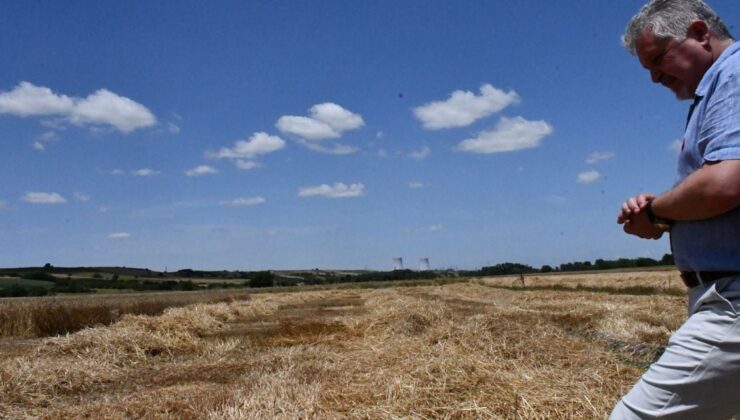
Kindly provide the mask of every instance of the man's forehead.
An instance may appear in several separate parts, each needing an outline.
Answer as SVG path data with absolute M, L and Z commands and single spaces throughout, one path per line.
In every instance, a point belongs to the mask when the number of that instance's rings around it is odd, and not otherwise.
M 662 51 L 665 46 L 670 42 L 671 38 L 659 37 L 655 36 L 651 27 L 644 28 L 635 45 L 635 50 L 638 58 L 643 65 L 649 64 L 651 57 L 658 52 Z

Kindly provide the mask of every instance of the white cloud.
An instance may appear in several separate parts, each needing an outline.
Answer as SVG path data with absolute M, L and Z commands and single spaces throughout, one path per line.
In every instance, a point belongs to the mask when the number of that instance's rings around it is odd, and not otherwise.
M 502 110 L 512 104 L 518 103 L 520 99 L 517 93 L 512 90 L 505 92 L 496 88 L 489 84 L 484 84 L 480 89 L 480 95 L 476 95 L 475 92 L 458 90 L 452 92 L 447 100 L 430 102 L 418 107 L 413 110 L 416 117 L 422 121 L 424 127 L 431 130 L 467 126 L 480 119 Z
M 108 208 L 104 206 L 102 206 L 98 208 L 98 211 L 101 213 L 106 213 L 108 212 Z
M 217 173 L 216 169 L 210 166 L 206 165 L 200 165 L 196 167 L 189 170 L 184 173 L 190 177 L 196 177 L 208 174 L 212 174 Z
M 597 151 L 590 154 L 586 160 L 586 163 L 590 164 L 594 164 L 603 161 L 611 159 L 615 156 L 615 152 L 607 151 L 601 152 Z
M 335 143 L 330 146 L 325 146 L 321 144 L 314 143 L 300 139 L 299 138 L 298 143 L 303 146 L 310 150 L 326 154 L 339 155 L 345 155 L 352 154 L 356 153 L 359 149 L 353 146 L 337 143 Z
M 110 172 L 111 175 L 120 176 L 125 174 L 125 172 L 123 170 L 119 169 L 115 169 Z
M 313 106 L 310 110 L 311 117 L 315 120 L 323 122 L 330 126 L 333 129 L 340 134 L 345 131 L 359 128 L 363 126 L 364 122 L 361 116 L 350 111 L 334 103 L 321 103 Z
M 160 174 L 160 172 L 152 169 L 146 168 L 141 168 L 143 169 L 133 170 L 131 171 L 131 175 L 135 176 L 142 177 L 154 176 Z
M 45 145 L 37 141 L 36 140 L 33 144 L 33 148 L 36 150 L 40 151 L 44 151 L 45 149 Z
M 679 153 L 680 153 L 683 145 L 683 140 L 681 139 L 676 139 L 671 142 L 667 145 L 667 149 L 674 152 Z
M 221 158 L 238 159 L 250 159 L 263 154 L 268 154 L 279 150 L 285 147 L 286 142 L 277 136 L 272 136 L 262 132 L 256 132 L 251 136 L 249 140 L 237 140 L 232 148 L 223 148 L 214 153 L 212 152 L 207 153 L 207 157 L 219 159 Z
M 384 132 L 382 131 L 378 131 L 376 134 L 376 138 L 378 139 L 382 139 L 384 136 Z
M 45 132 L 41 135 L 39 136 L 39 140 L 44 141 L 53 141 L 57 139 L 58 137 L 56 132 L 51 130 Z
M 86 202 L 90 200 L 90 196 L 86 194 L 79 192 L 74 192 L 73 197 L 74 195 L 75 200 L 79 201 L 80 202 Z
M 50 88 L 36 86 L 27 82 L 22 82 L 12 90 L 0 93 L 0 113 L 10 114 L 22 117 L 33 116 L 59 116 L 65 121 L 79 125 L 109 125 L 125 133 L 156 124 L 156 117 L 144 106 L 130 99 L 104 89 L 100 89 L 85 98 L 71 97 L 54 93 Z M 53 123 L 58 124 L 59 120 Z
M 257 162 L 252 161 L 248 160 L 238 159 L 234 162 L 238 169 L 245 170 L 249 170 L 257 168 L 261 166 L 262 165 Z
M 589 184 L 594 182 L 598 180 L 601 176 L 601 175 L 598 171 L 594 170 L 590 170 L 588 171 L 582 172 L 578 174 L 577 181 L 578 183 Z
M 335 139 L 340 137 L 346 131 L 356 129 L 363 126 L 364 122 L 361 116 L 350 111 L 334 103 L 324 103 L 315 105 L 309 109 L 310 117 L 300 116 L 283 116 L 278 119 L 276 126 L 281 132 L 295 135 L 308 140 L 314 140 Z
M 360 183 L 354 183 L 349 186 L 343 183 L 334 183 L 334 185 L 322 184 L 317 186 L 305 187 L 301 188 L 298 195 L 301 197 L 320 196 L 331 198 L 339 198 L 358 197 L 364 195 L 364 185 Z
M 443 228 L 443 226 L 439 224 L 435 224 L 426 227 L 422 230 L 424 230 L 428 232 L 434 232 L 441 231 Z
M 0 113 L 10 114 L 22 117 L 33 116 L 68 114 L 74 109 L 74 103 L 73 99 L 64 95 L 58 95 L 52 92 L 51 89 L 44 87 L 38 87 L 28 82 L 23 81 L 11 91 L 0 93 Z
M 425 146 L 420 149 L 409 153 L 408 156 L 415 159 L 422 160 L 429 156 L 431 153 L 430 147 Z
M 412 189 L 419 189 L 424 187 L 424 184 L 418 181 L 412 181 L 408 183 L 408 187 Z
M 266 199 L 260 196 L 254 197 L 247 197 L 239 198 L 229 201 L 220 203 L 223 205 L 234 206 L 244 207 L 242 206 L 253 206 L 262 204 L 266 202 Z
M 379 157 L 384 158 L 388 156 L 388 152 L 384 149 L 381 148 L 380 150 L 379 148 L 377 153 Z
M 281 116 L 275 125 L 281 132 L 296 135 L 311 140 L 321 140 L 331 138 L 337 138 L 342 135 L 327 124 L 308 117 L 298 116 Z
M 20 199 L 26 202 L 33 204 L 62 204 L 68 201 L 58 193 L 34 192 L 28 192 Z
M 131 237 L 131 234 L 127 232 L 115 232 L 117 233 L 112 233 L 107 236 L 110 239 L 122 239 Z
M 553 128 L 546 121 L 530 121 L 520 117 L 508 118 L 502 117 L 498 122 L 494 130 L 480 132 L 477 138 L 464 140 L 457 145 L 457 150 L 474 153 L 482 153 L 486 154 L 504 152 L 508 152 L 537 147 L 543 138 L 553 132 Z
M 110 125 L 125 133 L 156 124 L 156 118 L 146 107 L 128 98 L 120 96 L 105 89 L 100 89 L 86 98 L 77 102 L 74 109 L 69 118 L 72 122 L 80 125 L 91 124 L 105 124 Z
M 167 124 L 167 128 L 169 132 L 174 133 L 178 133 L 181 131 L 180 127 L 175 124 L 171 122 L 168 122 Z
M 40 120 L 40 124 L 45 127 L 47 127 L 53 130 L 65 131 L 67 128 L 64 121 L 60 119 L 56 118 L 57 119 L 44 119 Z

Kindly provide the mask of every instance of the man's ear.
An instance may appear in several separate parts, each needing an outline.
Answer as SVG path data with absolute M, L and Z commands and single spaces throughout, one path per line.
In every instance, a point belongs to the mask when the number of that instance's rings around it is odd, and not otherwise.
M 686 37 L 693 39 L 697 41 L 703 45 L 708 46 L 711 37 L 711 33 L 705 21 L 699 20 L 694 20 L 690 25 L 687 31 Z

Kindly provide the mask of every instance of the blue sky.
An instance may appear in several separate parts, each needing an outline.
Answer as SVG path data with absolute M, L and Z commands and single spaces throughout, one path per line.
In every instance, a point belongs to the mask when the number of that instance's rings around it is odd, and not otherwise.
M 622 29 L 643 1 L 465 1 L 329 1 L 175 2 L 3 2 L 0 9 L 0 180 L 0 266 L 53 265 L 118 265 L 168 269 L 392 268 L 392 258 L 401 256 L 410 268 L 427 256 L 432 267 L 473 268 L 506 261 L 552 265 L 575 260 L 646 256 L 658 258 L 669 249 L 668 240 L 644 241 L 624 235 L 615 221 L 622 200 L 639 192 L 663 192 L 674 183 L 676 153 L 670 146 L 681 136 L 687 104 L 676 101 L 668 90 L 652 84 L 646 71 L 618 44 Z M 732 29 L 738 24 L 740 2 L 716 0 L 710 3 Z

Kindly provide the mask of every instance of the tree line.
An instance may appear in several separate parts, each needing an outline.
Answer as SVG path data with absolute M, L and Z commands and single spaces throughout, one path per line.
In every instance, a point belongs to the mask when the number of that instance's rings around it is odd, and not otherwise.
M 538 269 L 529 265 L 509 262 L 483 267 L 479 270 L 467 271 L 460 272 L 461 275 L 470 276 L 521 275 L 535 273 L 569 272 L 616 269 L 625 268 L 643 268 L 675 265 L 672 254 L 665 254 L 660 260 L 642 257 L 636 258 L 622 258 L 611 260 L 597 259 L 593 262 L 589 261 L 579 261 L 564 263 L 554 267 L 549 265 L 544 265 Z

